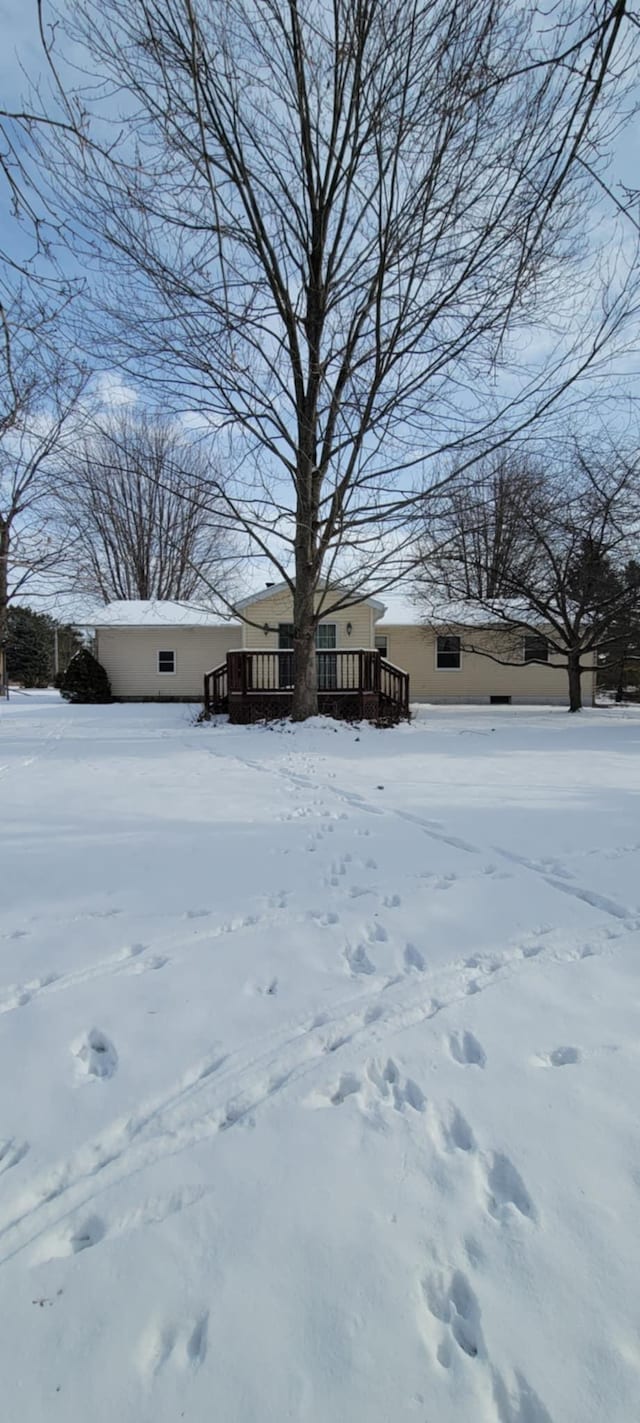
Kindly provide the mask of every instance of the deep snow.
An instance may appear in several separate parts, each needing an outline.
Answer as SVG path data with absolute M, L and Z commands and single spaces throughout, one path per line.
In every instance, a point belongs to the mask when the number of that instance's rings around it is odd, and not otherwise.
M 390 732 L 320 722 L 295 730 L 194 726 L 185 706 L 70 707 L 43 693 L 0 705 L 0 1309 L 0 1411 L 3 1423 L 175 1423 L 404 1423 L 633 1423 L 640 1395 L 639 1175 L 640 713 L 615 709 L 568 717 L 562 710 L 422 709 L 416 723 Z

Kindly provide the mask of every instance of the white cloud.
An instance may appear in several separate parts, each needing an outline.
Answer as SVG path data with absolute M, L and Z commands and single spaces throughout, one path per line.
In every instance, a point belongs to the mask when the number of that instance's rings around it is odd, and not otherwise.
M 107 371 L 99 374 L 94 380 L 94 391 L 100 405 L 105 408 L 112 409 L 131 406 L 137 403 L 139 398 L 137 392 L 132 386 L 128 385 L 121 375 L 114 371 Z

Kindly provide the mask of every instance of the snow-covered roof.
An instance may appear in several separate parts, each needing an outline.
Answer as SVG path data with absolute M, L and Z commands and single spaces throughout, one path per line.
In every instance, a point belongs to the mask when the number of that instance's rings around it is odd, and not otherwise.
M 168 627 L 195 627 L 228 625 L 232 620 L 228 615 L 186 602 L 163 600 L 115 600 L 96 611 L 95 617 L 87 618 L 87 624 L 95 627 L 116 628 L 120 627 L 141 628 Z
M 530 625 L 542 622 L 524 601 L 506 598 L 493 600 L 491 606 L 471 599 L 452 601 L 421 598 L 417 602 L 414 597 L 394 591 L 383 595 L 386 609 L 377 626 L 438 626 L 477 627 L 500 626 L 507 621 Z
M 383 609 L 382 616 L 378 618 L 378 623 L 393 626 L 424 625 L 424 608 L 416 604 L 411 597 L 399 590 L 395 589 L 389 592 L 383 592 L 380 596 Z

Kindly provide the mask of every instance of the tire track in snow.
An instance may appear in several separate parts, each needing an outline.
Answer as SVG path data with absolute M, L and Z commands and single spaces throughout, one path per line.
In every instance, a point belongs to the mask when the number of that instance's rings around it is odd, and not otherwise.
M 0 775 L 12 774 L 24 769 L 40 761 L 45 755 L 50 754 L 54 747 L 64 736 L 69 723 L 65 720 L 57 723 L 41 740 L 39 744 L 40 748 L 32 755 L 25 758 L 0 765 Z
M 481 847 L 454 835 L 449 835 L 441 824 L 400 808 L 375 806 L 359 793 L 344 791 L 326 782 L 314 782 L 285 768 L 266 766 L 258 762 L 246 760 L 236 756 L 235 759 L 253 771 L 261 771 L 310 789 L 325 791 L 342 802 L 369 813 L 384 816 L 393 816 L 417 825 L 431 838 L 470 854 L 483 854 Z M 536 874 L 553 889 L 581 901 L 606 914 L 623 922 L 630 931 L 640 927 L 640 918 L 637 910 L 632 910 L 612 899 L 588 888 L 570 883 L 546 871 L 533 860 L 495 844 L 491 848 L 504 859 Z M 217 752 L 209 751 L 212 755 L 217 756 Z
M 106 1190 L 153 1164 L 230 1130 L 279 1096 L 284 1090 L 326 1073 L 327 1064 L 354 1047 L 369 1052 L 374 1044 L 433 1019 L 470 994 L 480 992 L 514 972 L 546 962 L 580 961 L 579 953 L 527 956 L 517 949 L 497 961 L 495 956 L 449 965 L 421 978 L 417 985 L 415 973 L 382 984 L 340 1006 L 337 1014 L 304 1019 L 284 1030 L 273 1030 L 263 1039 L 272 1045 L 248 1058 L 241 1049 L 227 1057 L 220 1055 L 197 1065 L 183 1075 L 175 1090 L 124 1121 L 118 1121 L 13 1198 L 0 1217 L 0 1266 Z
M 630 931 L 640 927 L 637 910 L 633 910 L 604 895 L 551 874 L 534 860 L 495 844 L 491 848 L 504 859 L 510 863 L 514 863 L 536 875 L 551 887 L 568 896 L 583 902 L 624 923 Z

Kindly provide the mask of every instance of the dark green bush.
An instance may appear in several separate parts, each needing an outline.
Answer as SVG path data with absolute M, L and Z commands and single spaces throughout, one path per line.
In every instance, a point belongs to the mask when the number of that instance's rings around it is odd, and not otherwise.
M 59 689 L 63 698 L 71 703 L 108 703 L 111 699 L 111 687 L 106 671 L 89 650 L 85 648 L 76 653 L 59 679 Z

